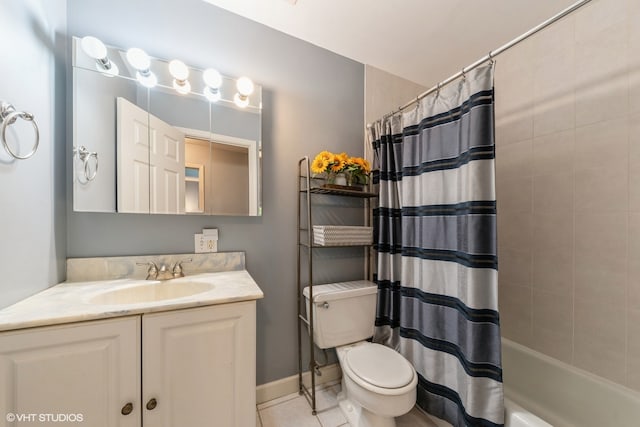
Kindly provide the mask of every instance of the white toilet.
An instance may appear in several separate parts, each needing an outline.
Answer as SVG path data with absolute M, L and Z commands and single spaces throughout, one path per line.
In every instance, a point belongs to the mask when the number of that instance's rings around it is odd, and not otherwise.
M 417 375 L 411 364 L 401 355 L 389 347 L 364 341 L 373 335 L 375 316 L 377 288 L 371 281 L 354 281 L 313 286 L 313 309 L 314 339 L 315 345 L 322 349 L 335 347 L 342 371 L 342 391 L 338 397 L 339 404 L 347 419 L 352 427 L 396 427 L 395 418 L 409 412 L 415 404 L 416 398 Z M 309 287 L 302 290 L 309 308 Z

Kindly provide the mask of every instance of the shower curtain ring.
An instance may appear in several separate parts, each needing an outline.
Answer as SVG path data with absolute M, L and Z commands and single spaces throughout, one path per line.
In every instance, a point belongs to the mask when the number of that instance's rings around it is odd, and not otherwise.
M 495 62 L 493 55 L 493 53 L 491 50 L 488 55 L 489 56 L 489 60 L 491 64 L 494 64 Z
M 441 83 L 441 82 L 437 84 L 436 95 L 437 98 L 440 95 Z

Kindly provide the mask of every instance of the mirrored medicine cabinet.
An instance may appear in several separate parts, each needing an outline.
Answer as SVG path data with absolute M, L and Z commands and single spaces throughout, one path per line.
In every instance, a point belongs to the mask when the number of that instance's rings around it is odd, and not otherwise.
M 140 50 L 137 58 L 128 50 L 106 46 L 96 39 L 73 37 L 73 209 L 79 212 L 107 212 L 152 214 L 261 215 L 261 136 L 262 88 L 248 80 L 221 76 L 218 72 L 188 67 L 179 61 L 168 61 L 149 57 Z

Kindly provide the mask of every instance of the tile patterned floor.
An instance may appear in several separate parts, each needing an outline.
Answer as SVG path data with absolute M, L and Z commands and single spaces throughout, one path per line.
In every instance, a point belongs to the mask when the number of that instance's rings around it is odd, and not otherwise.
M 325 386 L 317 391 L 316 395 L 318 412 L 316 416 L 312 416 L 310 407 L 305 397 L 295 393 L 257 405 L 257 427 L 350 427 L 337 404 L 337 396 L 341 388 L 340 383 L 334 383 Z M 397 419 L 397 427 L 437 427 L 415 407 L 411 412 Z

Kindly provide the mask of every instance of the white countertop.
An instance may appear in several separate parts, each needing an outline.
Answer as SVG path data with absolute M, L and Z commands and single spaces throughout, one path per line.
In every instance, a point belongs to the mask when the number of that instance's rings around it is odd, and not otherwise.
M 175 286 L 179 286 L 178 281 L 192 281 L 209 283 L 214 286 L 211 290 L 193 295 L 171 299 L 137 303 L 109 304 L 91 302 L 97 297 L 109 291 L 142 285 L 164 284 L 170 282 L 150 281 L 135 279 L 128 279 L 76 282 L 66 282 L 56 285 L 4 309 L 0 310 L 0 331 L 4 331 L 35 327 L 109 318 L 219 304 L 260 299 L 264 294 L 246 270 L 196 274 L 175 280 Z

